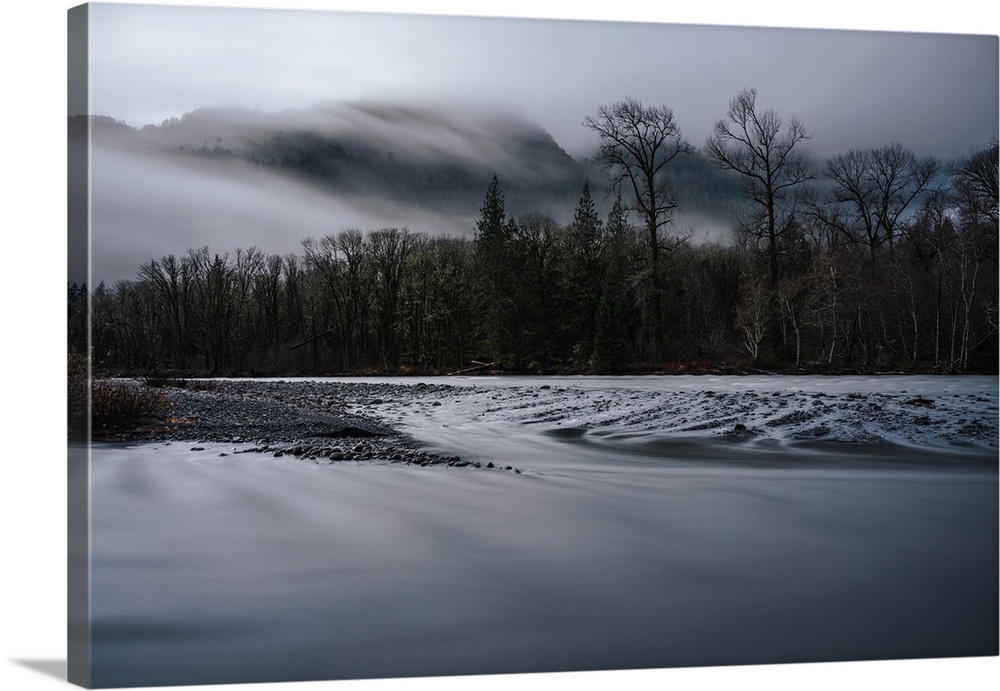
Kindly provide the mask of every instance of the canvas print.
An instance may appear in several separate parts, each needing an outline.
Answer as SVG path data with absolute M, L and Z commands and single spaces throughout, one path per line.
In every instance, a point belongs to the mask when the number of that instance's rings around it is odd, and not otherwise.
M 361 679 L 998 655 L 998 37 L 957 35 L 92 3 L 69 10 L 69 677 L 86 688 Z

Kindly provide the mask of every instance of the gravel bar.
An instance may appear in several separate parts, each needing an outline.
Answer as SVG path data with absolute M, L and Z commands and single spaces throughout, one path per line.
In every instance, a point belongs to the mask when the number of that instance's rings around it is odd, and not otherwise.
M 408 399 L 425 394 L 430 396 L 453 387 L 420 383 L 412 385 L 302 381 L 189 380 L 177 382 L 158 388 L 170 402 L 170 411 L 164 418 L 115 437 L 132 441 L 167 442 L 189 442 L 197 452 L 205 449 L 198 444 L 217 443 L 235 444 L 234 453 L 267 453 L 276 457 L 293 456 L 325 464 L 343 461 L 397 463 L 426 467 L 435 466 L 501 469 L 491 463 L 485 465 L 460 458 L 429 453 L 418 448 L 413 441 L 375 416 L 355 412 L 388 400 Z M 508 465 L 505 470 L 521 472 Z

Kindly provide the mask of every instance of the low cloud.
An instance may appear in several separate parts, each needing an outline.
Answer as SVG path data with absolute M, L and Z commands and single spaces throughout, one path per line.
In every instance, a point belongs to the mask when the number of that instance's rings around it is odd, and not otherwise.
M 352 226 L 364 230 L 393 226 L 435 234 L 470 234 L 476 219 L 440 215 L 382 200 L 358 199 L 326 191 L 271 170 L 236 160 L 219 161 L 190 155 L 149 151 L 135 152 L 100 145 L 92 150 L 91 281 L 96 282 L 132 278 L 141 262 L 169 254 L 183 254 L 187 249 L 208 246 L 212 252 L 229 252 L 237 248 L 254 246 L 273 254 L 298 253 L 301 240 L 309 236 L 320 237 Z

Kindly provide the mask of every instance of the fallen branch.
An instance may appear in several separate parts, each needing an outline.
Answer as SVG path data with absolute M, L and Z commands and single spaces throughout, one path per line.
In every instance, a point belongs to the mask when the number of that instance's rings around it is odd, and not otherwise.
M 493 367 L 498 364 L 497 362 L 485 363 L 474 361 L 472 361 L 474 366 L 466 368 L 453 372 L 448 373 L 446 376 L 451 376 L 458 375 Z
M 289 347 L 289 351 L 292 351 L 307 344 L 320 338 L 334 331 L 334 328 L 330 328 L 325 331 L 319 334 L 306 339 L 296 344 Z

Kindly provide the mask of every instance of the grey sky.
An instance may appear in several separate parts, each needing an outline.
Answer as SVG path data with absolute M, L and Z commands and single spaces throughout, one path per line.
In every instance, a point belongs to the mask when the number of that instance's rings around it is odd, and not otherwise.
M 989 36 L 722 27 L 582 21 L 564 21 L 223 8 L 97 4 L 92 7 L 91 50 L 91 110 L 141 126 L 203 106 L 236 104 L 270 111 L 307 106 L 318 101 L 367 99 L 463 105 L 511 110 L 540 123 L 574 156 L 588 152 L 595 140 L 579 123 L 600 105 L 628 96 L 672 107 L 684 135 L 699 147 L 735 92 L 746 85 L 758 88 L 758 103 L 801 118 L 814 138 L 809 145 L 820 158 L 849 148 L 875 146 L 897 139 L 918 153 L 949 157 L 988 141 L 997 131 L 998 74 L 997 37 Z
M 948 159 L 987 143 L 998 133 L 998 42 L 995 36 L 726 27 L 614 21 L 551 20 L 156 5 L 91 4 L 90 56 L 90 111 L 138 125 L 155 124 L 204 106 L 235 105 L 269 111 L 303 108 L 325 101 L 371 100 L 439 107 L 448 115 L 467 110 L 510 113 L 538 122 L 573 156 L 592 154 L 598 140 L 580 123 L 601 105 L 628 97 L 671 107 L 685 137 L 699 148 L 735 93 L 747 85 L 758 88 L 758 104 L 801 119 L 813 138 L 807 143 L 814 159 L 898 140 L 918 154 Z M 354 227 L 368 229 L 392 225 L 427 233 L 472 234 L 476 218 L 327 193 L 265 172 L 217 168 L 203 161 L 156 157 L 95 147 L 92 163 L 90 282 L 132 277 L 144 260 L 207 245 L 220 253 L 251 245 L 276 255 L 300 251 L 299 241 Z M 687 216 L 676 221 L 695 238 L 724 239 L 729 231 L 722 212 L 714 218 Z M 502 11 L 519 15 L 518 0 L 509 0 Z M 354 9 L 348 2 L 318 4 Z M 372 9 L 385 9 L 385 2 L 371 0 Z M 473 13 L 475 5 L 462 5 L 460 12 Z

